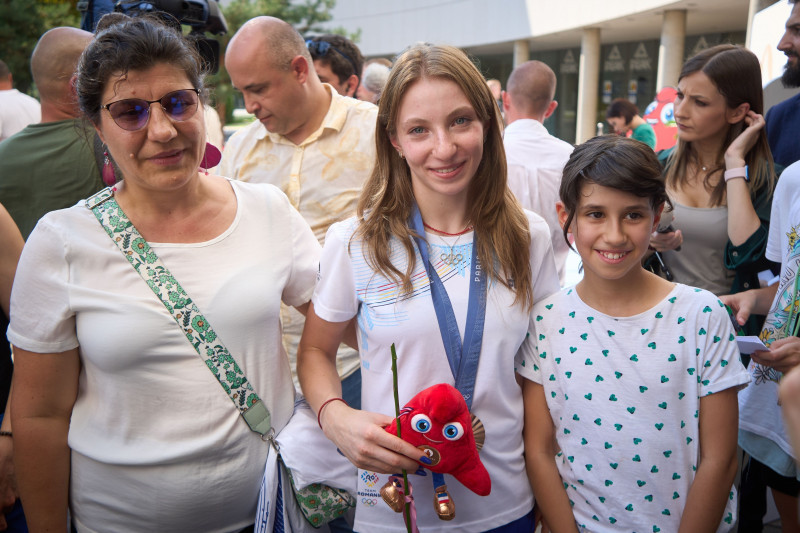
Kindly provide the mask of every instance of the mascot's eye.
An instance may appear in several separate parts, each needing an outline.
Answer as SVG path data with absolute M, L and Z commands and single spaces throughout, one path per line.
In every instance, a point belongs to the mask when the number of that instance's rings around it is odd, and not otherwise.
M 448 440 L 452 441 L 460 439 L 464 434 L 464 430 L 461 424 L 457 422 L 451 422 L 444 426 L 443 431 L 443 436 Z
M 660 118 L 661 122 L 666 125 L 673 125 L 675 121 L 674 112 L 674 103 L 669 103 L 664 106 L 661 111 Z
M 428 416 L 422 414 L 418 414 L 413 416 L 411 420 L 411 424 L 412 428 L 418 432 L 423 433 L 427 433 L 431 428 L 431 422 Z

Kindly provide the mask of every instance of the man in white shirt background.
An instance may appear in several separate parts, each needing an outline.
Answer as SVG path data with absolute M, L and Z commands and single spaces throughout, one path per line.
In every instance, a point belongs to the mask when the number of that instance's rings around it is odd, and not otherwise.
M 504 142 L 508 166 L 508 185 L 524 208 L 533 211 L 544 218 L 550 228 L 555 258 L 561 283 L 564 284 L 565 268 L 569 248 L 564 239 L 556 211 L 556 204 L 559 200 L 559 190 L 563 169 L 574 147 L 570 144 L 549 134 L 543 123 L 555 110 L 558 104 L 554 99 L 556 87 L 556 75 L 545 63 L 538 61 L 528 61 L 514 69 L 507 82 L 507 88 L 502 95 L 503 108 L 507 125 L 504 134 Z
M 0 142 L 20 131 L 27 125 L 40 122 L 41 118 L 40 104 L 36 99 L 13 88 L 13 76 L 5 62 L 0 59 Z

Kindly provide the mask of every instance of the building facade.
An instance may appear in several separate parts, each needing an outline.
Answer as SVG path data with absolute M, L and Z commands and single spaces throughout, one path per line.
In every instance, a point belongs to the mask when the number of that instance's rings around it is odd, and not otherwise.
M 599 124 L 604 122 L 606 105 L 614 98 L 628 97 L 643 111 L 662 87 L 675 85 L 681 66 L 685 59 L 705 48 L 721 43 L 747 44 L 748 31 L 756 14 L 777 0 L 407 0 L 400 2 L 390 0 L 337 0 L 330 26 L 360 33 L 359 46 L 365 57 L 392 57 L 411 44 L 422 41 L 455 45 L 471 55 L 487 78 L 498 78 L 504 85 L 514 66 L 529 59 L 546 62 L 558 76 L 557 98 L 560 106 L 545 124 L 552 133 L 568 142 L 579 143 L 595 135 Z

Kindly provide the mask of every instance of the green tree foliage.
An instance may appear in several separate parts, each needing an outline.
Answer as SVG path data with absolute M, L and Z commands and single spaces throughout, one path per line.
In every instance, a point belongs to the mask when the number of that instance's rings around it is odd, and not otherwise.
M 37 10 L 37 5 L 29 0 L 6 0 L 0 3 L 0 57 L 8 66 L 13 76 L 15 87 L 22 92 L 30 91 L 32 83 L 29 64 L 30 56 L 39 38 L 44 30 L 43 22 Z
M 78 0 L 1 0 L 0 5 L 0 59 L 6 62 L 13 76 L 15 86 L 19 91 L 35 94 L 30 69 L 30 56 L 41 35 L 47 30 L 60 26 L 80 27 L 80 18 L 76 6 Z
M 77 9 L 77 0 L 0 0 L 0 58 L 7 63 L 14 76 L 15 86 L 21 91 L 35 94 L 29 67 L 30 56 L 40 36 L 47 30 L 60 26 L 80 27 L 80 14 Z M 335 0 L 306 0 L 302 3 L 291 0 L 233 0 L 220 6 L 228 26 L 228 34 L 214 37 L 219 43 L 222 56 L 232 35 L 248 20 L 259 15 L 274 16 L 290 23 L 302 34 L 331 32 L 342 34 L 357 42 L 361 32 L 349 34 L 340 28 L 332 29 L 321 28 L 321 24 L 331 20 L 330 10 L 335 6 Z M 215 89 L 215 98 L 227 117 L 232 113 L 234 92 L 226 71 L 222 67 L 219 73 L 209 78 L 208 85 Z
M 222 9 L 229 27 L 229 35 L 233 34 L 248 20 L 256 16 L 265 15 L 273 16 L 289 22 L 302 34 L 311 31 L 320 31 L 319 24 L 331 20 L 330 11 L 335 4 L 335 0 L 307 0 L 303 3 L 294 3 L 289 0 L 233 0 L 228 3 Z
M 79 28 L 81 23 L 81 15 L 77 8 L 77 0 L 60 1 L 58 0 L 47 2 L 43 0 L 39 0 L 37 4 L 37 10 L 42 18 L 45 31 L 57 27 L 63 26 Z

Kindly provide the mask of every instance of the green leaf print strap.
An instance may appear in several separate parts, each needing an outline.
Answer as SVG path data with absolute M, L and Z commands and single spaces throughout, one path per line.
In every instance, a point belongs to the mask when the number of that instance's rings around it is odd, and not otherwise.
M 106 232 L 130 263 L 165 306 L 198 354 L 236 406 L 251 429 L 255 432 L 271 438 L 273 434 L 269 411 L 256 393 L 240 367 L 193 301 L 130 221 L 113 196 L 113 189 L 107 188 L 86 200 L 86 205 L 94 214 Z

